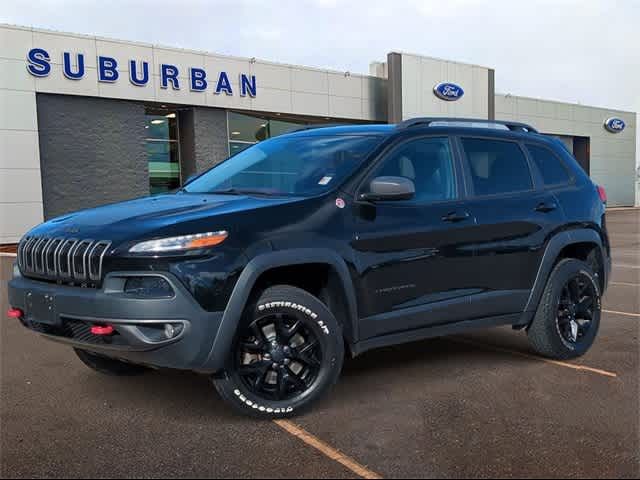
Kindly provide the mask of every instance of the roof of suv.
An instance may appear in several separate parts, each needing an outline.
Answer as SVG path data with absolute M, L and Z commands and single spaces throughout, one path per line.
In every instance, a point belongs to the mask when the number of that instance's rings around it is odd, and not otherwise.
M 363 124 L 341 125 L 311 125 L 302 127 L 289 133 L 302 136 L 349 135 L 377 135 L 390 136 L 415 131 L 436 133 L 476 135 L 480 134 L 506 138 L 542 138 L 546 138 L 538 133 L 533 127 L 521 123 L 495 120 L 491 121 L 487 120 L 458 118 L 415 118 L 396 124 Z

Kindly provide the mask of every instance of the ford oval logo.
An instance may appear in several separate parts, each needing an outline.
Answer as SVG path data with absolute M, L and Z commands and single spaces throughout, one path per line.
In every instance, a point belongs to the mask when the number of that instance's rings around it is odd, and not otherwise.
M 459 86 L 455 84 L 443 82 L 438 84 L 434 88 L 434 94 L 441 99 L 447 101 L 456 101 L 460 99 L 464 94 L 464 90 Z
M 613 117 L 606 120 L 604 125 L 607 130 L 612 133 L 618 133 L 622 132 L 625 128 L 626 124 L 623 120 L 618 118 Z

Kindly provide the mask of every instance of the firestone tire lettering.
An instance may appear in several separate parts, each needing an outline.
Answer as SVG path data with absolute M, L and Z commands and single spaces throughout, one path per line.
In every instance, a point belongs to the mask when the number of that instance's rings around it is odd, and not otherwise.
M 275 408 L 265 407 L 258 404 L 248 399 L 236 388 L 233 393 L 239 398 L 239 400 L 243 403 L 252 408 L 261 412 L 272 413 L 276 414 L 285 413 L 290 413 L 294 411 L 293 407 L 287 407 Z
M 321 329 L 326 335 L 330 335 L 330 330 L 322 320 L 317 320 L 318 314 L 313 311 L 309 308 L 303 305 L 297 303 L 285 301 L 275 301 L 277 302 L 272 302 L 261 304 L 257 307 L 258 311 L 262 312 L 269 309 L 278 308 L 290 308 L 301 312 L 316 320 Z

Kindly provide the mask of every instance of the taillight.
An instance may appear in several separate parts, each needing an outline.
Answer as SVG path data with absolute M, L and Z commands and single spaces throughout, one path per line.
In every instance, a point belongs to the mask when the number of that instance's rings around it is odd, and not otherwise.
M 597 185 L 597 190 L 600 198 L 602 202 L 606 204 L 607 202 L 607 196 L 606 191 L 604 187 L 600 185 Z

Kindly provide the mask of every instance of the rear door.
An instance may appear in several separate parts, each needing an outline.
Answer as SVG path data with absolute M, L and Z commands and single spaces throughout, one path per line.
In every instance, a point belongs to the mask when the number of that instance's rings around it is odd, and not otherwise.
M 538 174 L 531 164 L 524 147 L 520 142 L 506 139 L 475 137 L 459 137 L 458 141 L 463 155 L 463 165 L 472 201 L 471 211 L 477 223 L 474 268 L 470 269 L 469 283 L 480 288 L 470 297 L 475 318 L 518 313 L 524 309 L 534 282 L 548 238 L 563 223 L 563 215 L 558 202 L 551 191 L 543 188 Z
M 468 315 L 469 289 L 474 286 L 469 276 L 473 266 L 473 246 L 468 237 L 473 233 L 474 221 L 462 192 L 460 167 L 453 153 L 454 149 L 449 138 L 428 136 L 409 139 L 391 149 L 381 160 L 364 182 L 361 188 L 365 188 L 373 178 L 381 176 L 398 176 L 407 178 L 414 182 L 417 193 L 413 199 L 400 201 L 384 201 L 359 205 L 355 212 L 356 235 L 352 243 L 359 277 L 358 286 L 359 308 L 361 317 L 360 330 L 363 339 L 388 333 L 402 331 L 464 319 Z

